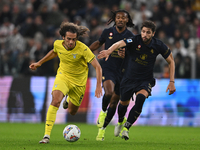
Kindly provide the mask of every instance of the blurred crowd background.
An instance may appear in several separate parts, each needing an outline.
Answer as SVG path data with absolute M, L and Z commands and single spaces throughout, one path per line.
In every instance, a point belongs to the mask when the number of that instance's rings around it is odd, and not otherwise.
M 0 76 L 11 75 L 15 77 L 22 76 L 55 76 L 59 62 L 58 57 L 45 63 L 36 71 L 31 71 L 29 68 L 30 63 L 38 61 L 53 48 L 53 42 L 57 39 L 61 39 L 59 32 L 59 28 L 62 21 L 66 21 L 73 22 L 79 25 L 87 26 L 90 30 L 89 36 L 78 39 L 83 42 L 88 46 L 99 38 L 103 30 L 112 26 L 114 24 L 106 25 L 111 15 L 111 11 L 115 11 L 119 9 L 123 9 L 129 12 L 135 25 L 134 29 L 129 29 L 135 34 L 139 34 L 140 32 L 141 23 L 145 20 L 151 20 L 155 22 L 157 26 L 155 37 L 163 41 L 171 50 L 175 60 L 176 70 L 175 74 L 177 78 L 200 78 L 200 0 L 116 0 L 0 0 Z M 157 59 L 154 70 L 155 76 L 157 78 L 169 78 L 169 71 L 168 66 L 163 58 L 160 55 Z M 95 71 L 90 65 L 89 77 L 95 76 Z M 94 52 L 97 56 L 99 51 L 104 47 Z

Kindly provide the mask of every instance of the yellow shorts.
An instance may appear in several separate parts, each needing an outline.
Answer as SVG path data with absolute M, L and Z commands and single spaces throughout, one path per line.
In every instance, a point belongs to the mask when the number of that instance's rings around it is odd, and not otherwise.
M 68 81 L 64 75 L 62 74 L 57 74 L 55 79 L 52 91 L 57 90 L 61 91 L 64 95 L 68 95 L 67 102 L 69 102 L 69 100 L 76 106 L 80 106 L 83 99 L 84 93 L 85 93 L 86 85 L 84 86 L 78 86 Z

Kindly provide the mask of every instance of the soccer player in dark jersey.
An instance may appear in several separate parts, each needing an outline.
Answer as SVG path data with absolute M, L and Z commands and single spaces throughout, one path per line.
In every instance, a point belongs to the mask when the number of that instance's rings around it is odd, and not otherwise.
M 122 137 L 123 139 L 127 140 L 129 139 L 128 130 L 137 119 L 142 112 L 142 108 L 146 98 L 151 97 L 151 91 L 155 84 L 155 80 L 153 76 L 153 69 L 157 55 L 161 54 L 163 58 L 167 61 L 170 71 L 170 79 L 168 87 L 167 85 L 166 93 L 169 89 L 169 95 L 173 94 L 176 90 L 174 83 L 175 83 L 174 79 L 175 71 L 175 65 L 172 53 L 168 47 L 161 41 L 153 37 L 156 29 L 156 25 L 151 21 L 147 21 L 149 20 L 143 22 L 141 29 L 141 34 L 134 36 L 129 39 L 119 41 L 106 50 L 101 51 L 97 58 L 104 58 L 108 59 L 109 55 L 116 49 L 126 46 L 125 63 L 127 65 L 120 86 L 120 101 L 118 109 L 119 120 L 123 120 L 129 104 L 130 99 L 135 92 L 136 96 L 135 105 L 131 109 L 128 116 L 127 121 L 126 121 L 122 130 L 118 128 L 118 135 Z
M 123 58 L 118 55 L 118 49 L 115 49 L 112 53 L 108 60 L 103 59 L 101 66 L 103 71 L 102 80 L 105 93 L 102 100 L 102 109 L 97 120 L 97 126 L 99 127 L 99 131 L 96 140 L 100 141 L 104 140 L 104 135 L 106 126 L 107 126 L 113 117 L 116 111 L 116 108 L 119 101 L 119 89 L 121 78 L 121 68 L 123 60 Z M 123 10 L 120 10 L 116 11 L 111 13 L 113 13 L 108 23 L 109 24 L 114 21 L 114 26 L 107 29 L 104 29 L 99 39 L 90 45 L 89 47 L 92 51 L 96 50 L 100 47 L 105 43 L 105 49 L 108 49 L 111 45 L 120 40 L 123 40 L 131 37 L 135 35 L 132 32 L 127 29 L 127 27 L 134 27 L 131 17 L 127 11 Z M 123 119 L 122 122 L 118 125 L 122 127 L 122 125 Z M 126 121 L 126 117 L 124 121 L 125 123 Z

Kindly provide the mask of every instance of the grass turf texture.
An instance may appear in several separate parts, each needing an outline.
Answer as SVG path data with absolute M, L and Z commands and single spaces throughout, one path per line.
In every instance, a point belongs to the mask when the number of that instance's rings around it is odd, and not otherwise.
M 194 127 L 172 127 L 138 126 L 133 126 L 130 130 L 129 136 L 130 138 L 128 141 L 114 136 L 114 126 L 112 125 L 108 126 L 106 130 L 105 137 L 105 141 L 96 141 L 97 131 L 98 133 L 98 128 L 94 125 L 85 124 L 79 123 L 55 124 L 52 131 L 51 135 L 50 144 L 39 144 L 39 142 L 42 138 L 44 133 L 44 123 L 39 124 L 19 123 L 0 123 L 0 150 L 20 150 L 24 149 L 29 150 L 64 150 L 68 149 L 75 150 L 132 150 L 130 149 L 139 150 L 200 150 L 200 128 Z M 76 142 L 72 143 L 68 142 L 63 138 L 62 134 L 64 127 L 69 124 L 76 124 L 80 128 L 81 132 L 81 138 Z

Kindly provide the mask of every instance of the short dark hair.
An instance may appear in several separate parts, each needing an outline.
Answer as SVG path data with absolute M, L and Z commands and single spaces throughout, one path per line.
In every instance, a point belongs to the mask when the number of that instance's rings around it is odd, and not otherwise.
M 141 28 L 142 29 L 144 27 L 150 28 L 152 31 L 153 32 L 157 31 L 156 30 L 156 25 L 153 21 L 147 20 L 143 22 Z
M 112 14 L 110 19 L 108 21 L 108 26 L 111 22 L 115 21 L 116 14 L 120 12 L 123 12 L 127 14 L 128 18 L 128 22 L 126 24 L 127 27 L 134 27 L 135 25 L 133 23 L 132 19 L 130 15 L 127 11 L 123 10 L 118 10 L 114 12 L 112 10 L 111 12 Z M 113 26 L 117 25 L 116 24 L 115 22 Z
M 77 39 L 80 35 L 81 36 L 85 34 L 88 35 L 87 32 L 88 31 L 90 31 L 87 27 L 83 26 L 79 26 L 73 23 L 67 22 L 62 22 L 61 26 L 60 24 L 60 29 L 59 31 L 60 35 L 65 37 L 66 36 L 66 32 L 77 33 Z

